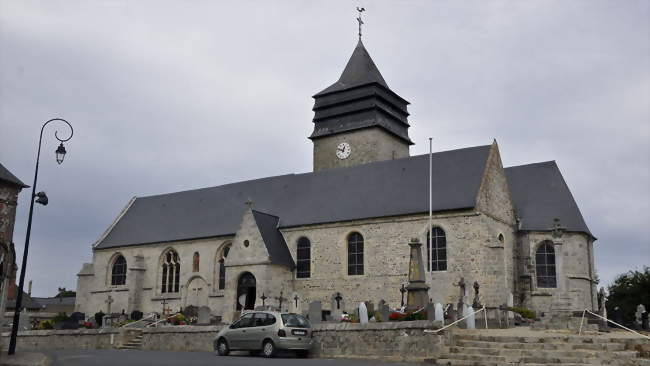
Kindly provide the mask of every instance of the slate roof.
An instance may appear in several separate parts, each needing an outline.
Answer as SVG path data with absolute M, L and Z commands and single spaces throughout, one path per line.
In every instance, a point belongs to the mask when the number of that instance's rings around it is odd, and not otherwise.
M 201 238 L 235 235 L 249 198 L 253 201 L 255 217 L 270 254 L 279 261 L 287 260 L 288 251 L 278 251 L 284 241 L 277 229 L 305 225 L 424 213 L 428 212 L 428 154 L 372 163 L 346 168 L 332 169 L 309 173 L 283 175 L 182 192 L 136 198 L 110 231 L 95 245 L 96 249 Z M 555 162 L 545 162 L 507 168 L 505 172 L 517 216 L 521 219 L 521 230 L 549 231 L 556 216 L 569 231 L 582 232 L 591 235 L 579 209 Z M 433 153 L 433 212 L 474 208 L 491 145 Z
M 21 188 L 25 188 L 30 187 L 26 185 L 15 176 L 6 168 L 0 163 L 0 180 L 11 183 L 20 187 Z
M 253 216 L 255 220 L 270 257 L 271 262 L 275 264 L 285 265 L 292 269 L 296 266 L 283 236 L 279 230 L 279 217 L 272 215 L 260 212 L 256 210 L 252 210 Z
M 359 40 L 347 64 L 338 81 L 328 87 L 315 95 L 315 97 L 339 91 L 366 84 L 377 83 L 388 89 L 389 88 L 383 77 L 374 62 L 365 48 L 361 40 Z
M 565 227 L 567 231 L 580 232 L 586 233 L 593 237 L 555 161 L 550 161 L 526 165 L 511 167 L 505 169 L 509 187 L 517 215 L 521 220 L 521 230 L 540 231 L 547 231 L 552 227 L 554 218 L 559 218 L 561 225 Z
M 245 201 L 250 198 L 255 210 L 272 213 L 280 217 L 279 228 L 303 225 L 412 214 L 428 212 L 428 154 L 406 158 L 372 163 L 346 168 L 331 169 L 308 173 L 277 176 L 207 188 L 160 195 L 136 198 L 110 231 L 96 244 L 95 249 L 198 238 L 235 235 L 245 208 Z M 473 208 L 491 146 L 487 145 L 442 152 L 433 153 L 433 210 L 438 211 Z

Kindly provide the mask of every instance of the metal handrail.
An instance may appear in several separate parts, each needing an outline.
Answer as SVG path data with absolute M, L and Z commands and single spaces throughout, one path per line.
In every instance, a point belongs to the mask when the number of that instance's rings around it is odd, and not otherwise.
M 182 313 L 178 312 L 170 315 L 161 315 L 161 319 L 153 323 L 147 325 L 146 327 L 157 327 L 158 324 L 164 322 L 166 322 L 168 318 L 175 316 Z
M 154 314 L 150 314 L 150 315 L 139 320 L 131 323 L 128 323 L 122 326 L 122 328 L 125 328 L 130 327 L 140 322 L 142 322 L 148 319 L 153 318 L 155 319 L 156 315 Z
M 594 313 L 586 309 L 585 309 L 582 316 L 578 335 L 581 335 L 581 333 L 584 321 L 585 315 L 587 312 L 600 318 L 608 322 L 610 322 L 628 331 L 645 338 L 650 339 L 650 336 L 647 336 L 637 332 L 624 326 L 604 317 Z
M 486 329 L 488 329 L 487 316 L 486 308 L 484 305 L 482 308 L 466 315 L 466 316 L 455 321 L 441 328 L 436 330 L 432 330 L 426 329 L 423 331 L 426 333 L 437 333 L 460 322 L 461 321 L 466 319 L 472 315 L 474 315 L 482 311 L 484 311 L 485 319 L 485 323 Z

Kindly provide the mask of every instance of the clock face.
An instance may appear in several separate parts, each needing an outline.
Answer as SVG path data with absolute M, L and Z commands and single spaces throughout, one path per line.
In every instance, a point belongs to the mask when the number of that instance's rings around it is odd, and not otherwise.
M 342 142 L 337 146 L 336 150 L 336 154 L 339 159 L 345 159 L 349 157 L 351 153 L 351 149 L 350 145 L 346 142 Z

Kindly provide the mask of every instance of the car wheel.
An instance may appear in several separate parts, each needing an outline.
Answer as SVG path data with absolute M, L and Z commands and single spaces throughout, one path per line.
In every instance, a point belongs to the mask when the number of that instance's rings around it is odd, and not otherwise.
M 260 355 L 260 350 L 252 350 L 250 351 L 249 352 L 250 356 L 251 356 L 255 357 Z
M 296 351 L 296 353 L 299 358 L 307 358 L 309 354 L 309 351 L 307 350 L 300 350 Z
M 219 340 L 217 344 L 217 351 L 220 356 L 227 356 L 229 353 L 230 352 L 229 347 L 225 339 L 223 339 L 223 338 Z
M 274 344 L 271 340 L 268 340 L 264 342 L 263 347 L 263 356 L 267 358 L 271 358 L 275 356 L 276 352 L 276 348 Z

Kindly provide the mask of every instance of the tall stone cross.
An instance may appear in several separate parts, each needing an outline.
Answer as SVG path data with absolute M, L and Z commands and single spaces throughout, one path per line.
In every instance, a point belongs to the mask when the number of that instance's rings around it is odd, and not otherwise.
M 358 7 L 356 8 L 359 14 L 360 15 L 356 18 L 358 22 L 359 31 L 358 32 L 359 40 L 361 40 L 362 34 L 362 26 L 364 23 L 362 20 L 361 14 L 365 11 L 365 8 L 361 7 L 362 8 Z
M 105 302 L 107 305 L 107 314 L 111 315 L 111 305 L 114 301 L 110 294 L 109 294 Z
M 163 299 L 161 303 L 163 308 L 162 309 L 162 314 L 165 315 L 166 315 L 167 311 L 166 306 L 167 303 L 165 299 Z
M 295 303 L 296 310 L 298 307 L 298 302 L 299 298 L 297 294 L 296 294 L 293 299 L 294 299 Z
M 262 306 L 265 306 L 265 300 L 269 297 L 266 297 L 264 293 L 263 294 L 260 298 L 262 301 Z
M 404 295 L 406 292 L 407 291 L 404 284 L 402 284 L 399 291 L 400 291 L 401 295 L 401 307 L 404 307 Z
M 282 296 L 283 295 L 283 291 L 281 291 L 280 294 L 280 296 L 275 298 L 277 301 L 278 299 L 279 305 L 279 309 L 281 312 L 282 306 L 282 302 L 287 299 Z

